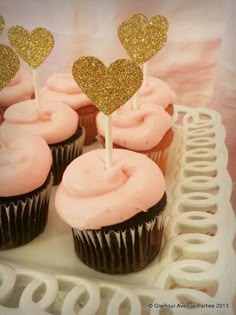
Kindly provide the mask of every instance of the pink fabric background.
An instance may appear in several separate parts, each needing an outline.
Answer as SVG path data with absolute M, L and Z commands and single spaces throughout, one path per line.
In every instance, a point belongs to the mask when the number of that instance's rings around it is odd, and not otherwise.
M 40 84 L 43 85 L 48 75 L 59 70 L 69 70 L 74 60 L 83 55 L 93 55 L 108 63 L 115 59 L 127 56 L 120 44 L 116 34 L 117 26 L 132 14 L 140 12 L 150 17 L 157 14 L 164 15 L 168 18 L 170 25 L 167 44 L 158 55 L 151 59 L 149 66 L 150 73 L 167 81 L 177 94 L 177 103 L 193 107 L 211 107 L 220 112 L 227 131 L 227 137 L 226 141 L 229 151 L 229 170 L 234 182 L 236 182 L 236 57 L 235 49 L 236 43 L 234 36 L 236 24 L 233 14 L 236 10 L 236 0 L 146 0 L 102 0 L 98 1 L 90 0 L 83 1 L 79 0 L 46 0 L 42 1 L 32 0 L 0 0 L 0 14 L 4 16 L 7 28 L 17 24 L 22 25 L 30 30 L 37 26 L 43 26 L 48 28 L 54 33 L 56 40 L 56 45 L 53 52 L 44 65 L 40 69 Z M 6 39 L 6 34 L 3 34 L 2 40 Z

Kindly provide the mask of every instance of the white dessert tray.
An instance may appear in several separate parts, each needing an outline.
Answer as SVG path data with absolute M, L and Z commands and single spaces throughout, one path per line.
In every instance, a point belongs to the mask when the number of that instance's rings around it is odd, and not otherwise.
M 45 231 L 35 240 L 29 244 L 20 248 L 0 252 L 0 315 L 60 315 L 140 315 L 209 314 L 234 314 L 233 305 L 236 300 L 236 256 L 233 246 L 236 229 L 236 220 L 230 203 L 231 189 L 231 181 L 226 169 L 228 157 L 224 142 L 225 131 L 218 113 L 208 109 L 192 109 L 176 104 L 173 122 L 175 137 L 170 149 L 166 178 L 168 199 L 167 211 L 168 217 L 161 253 L 155 261 L 142 271 L 130 275 L 116 276 L 102 274 L 92 270 L 80 262 L 74 253 L 71 230 L 56 214 L 53 203 L 55 191 L 53 191 L 50 206 L 49 221 Z M 95 148 L 94 144 L 86 150 Z

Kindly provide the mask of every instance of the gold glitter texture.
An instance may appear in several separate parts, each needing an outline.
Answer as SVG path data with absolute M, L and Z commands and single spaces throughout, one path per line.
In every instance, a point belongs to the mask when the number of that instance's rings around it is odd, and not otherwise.
M 20 61 L 18 57 L 14 51 L 9 47 L 5 45 L 0 44 L 0 91 L 7 86 L 9 82 L 13 79 L 19 69 L 20 65 Z M 0 16 L 0 36 L 2 33 L 5 25 L 3 16 Z
M 12 46 L 23 60 L 33 69 L 38 68 L 45 60 L 48 56 L 52 50 L 54 46 L 54 40 L 53 36 L 47 29 L 39 27 L 34 29 L 31 33 L 24 28 L 20 26 L 14 26 L 9 29 L 8 34 L 9 41 Z
M 136 92 L 142 84 L 143 76 L 141 69 L 135 62 L 127 59 L 120 59 L 115 61 L 107 68 L 101 61 L 94 57 L 82 57 L 74 62 L 72 71 L 73 77 L 84 93 L 87 95 L 100 111 L 107 115 L 109 115 L 128 101 Z
M 5 25 L 4 20 L 4 19 L 1 15 L 0 18 L 0 36 L 2 33 Z
M 147 61 L 157 53 L 165 44 L 167 40 L 168 23 L 167 19 L 163 16 L 159 16 L 159 15 L 152 17 L 149 21 L 147 17 L 142 14 L 134 14 L 129 20 L 124 22 L 119 26 L 118 31 L 118 36 L 121 43 L 124 48 L 127 52 L 131 59 L 141 65 Z
M 13 50 L 9 47 L 4 45 L 0 45 L 0 92 L 4 87 L 8 86 L 7 85 L 16 74 L 19 69 L 20 65 L 20 61 L 18 57 Z

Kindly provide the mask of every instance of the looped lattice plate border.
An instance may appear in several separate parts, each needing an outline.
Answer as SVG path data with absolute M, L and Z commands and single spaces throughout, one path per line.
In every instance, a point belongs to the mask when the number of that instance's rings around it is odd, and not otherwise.
M 143 272 L 128 276 L 107 277 L 97 273 L 91 273 L 91 280 L 85 279 L 90 275 L 83 276 L 83 272 L 78 275 L 73 271 L 64 275 L 55 263 L 55 270 L 51 273 L 32 270 L 33 260 L 30 268 L 21 268 L 16 264 L 21 261 L 19 253 L 24 256 L 24 252 L 18 251 L 9 255 L 5 253 L 0 253 L 0 259 L 5 262 L 0 264 L 0 315 L 47 315 L 51 314 L 60 315 L 110 315 L 149 315 L 159 314 L 163 315 L 184 314 L 233 314 L 233 302 L 236 292 L 236 284 L 234 271 L 236 264 L 236 256 L 233 247 L 236 225 L 234 213 L 230 204 L 231 186 L 231 180 L 226 170 L 227 162 L 227 151 L 224 144 L 225 134 L 219 114 L 209 109 L 190 109 L 177 104 L 173 121 L 175 136 L 171 149 L 167 175 L 168 197 L 168 221 L 165 229 L 164 244 L 159 258 Z M 29 248 L 32 256 L 36 255 L 37 243 Z M 141 284 L 143 278 L 147 279 L 143 286 Z

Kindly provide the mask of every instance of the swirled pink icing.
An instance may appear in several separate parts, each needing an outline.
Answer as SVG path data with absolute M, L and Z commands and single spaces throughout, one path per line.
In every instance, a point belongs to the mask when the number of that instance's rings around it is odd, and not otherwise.
M 138 92 L 138 98 L 137 102 L 139 106 L 140 104 L 145 103 L 150 103 L 150 102 L 158 106 L 162 106 L 165 110 L 169 104 L 174 104 L 176 99 L 176 96 L 173 90 L 163 81 L 157 78 L 152 76 L 148 76 L 147 79 L 147 83 L 146 85 L 142 85 Z
M 42 103 L 50 101 L 58 101 L 62 102 L 66 104 L 75 110 L 93 104 L 90 100 L 81 90 L 70 73 L 56 73 L 49 78 L 45 87 L 40 91 L 40 98 Z
M 6 110 L 4 114 L 4 121 L 2 125 L 11 128 L 16 128 L 19 130 L 23 130 L 39 135 L 45 139 L 48 144 L 54 144 L 65 140 L 69 138 L 77 131 L 78 125 L 79 117 L 70 107 L 63 103 L 57 102 L 46 103 L 42 105 L 37 108 L 35 100 L 29 100 L 27 101 L 21 102 L 13 105 Z
M 40 137 L 1 126 L 0 131 L 0 197 L 10 197 L 28 193 L 38 188 L 43 185 L 51 169 L 52 159 L 51 152 L 45 141 Z
M 34 92 L 33 82 L 32 77 L 30 73 L 22 70 L 19 70 L 16 75 L 5 88 L 1 91 L 0 92 L 0 107 L 8 107 L 13 104 L 26 100 L 31 99 L 31 97 Z
M 65 172 L 61 183 L 58 188 L 55 198 L 55 203 L 56 209 L 61 218 L 68 224 L 73 227 L 81 230 L 88 229 L 96 229 L 125 221 L 141 211 L 146 211 L 160 200 L 165 191 L 165 183 L 164 178 L 160 170 L 155 163 L 145 156 L 145 155 L 126 150 L 113 149 L 113 156 L 112 167 L 108 170 L 105 169 L 105 150 L 99 149 L 84 154 L 73 161 L 67 168 Z
M 112 137 L 114 143 L 123 147 L 133 150 L 142 151 L 154 148 L 162 139 L 165 134 L 171 126 L 171 117 L 163 108 L 152 103 L 142 103 L 137 110 L 132 109 L 131 103 L 128 103 L 112 114 Z M 105 115 L 100 112 L 97 116 L 97 126 L 98 134 L 105 137 Z

